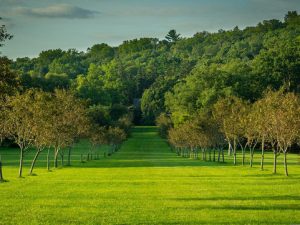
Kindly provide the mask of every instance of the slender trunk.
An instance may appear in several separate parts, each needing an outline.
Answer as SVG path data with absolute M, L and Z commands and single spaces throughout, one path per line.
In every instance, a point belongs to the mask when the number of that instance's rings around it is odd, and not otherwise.
M 68 166 L 71 166 L 71 153 L 72 147 L 70 146 L 68 150 Z
M 251 152 L 250 159 L 250 167 L 254 166 L 253 165 L 253 158 L 254 152 L 254 148 L 250 147 L 250 154 Z
M 288 172 L 287 161 L 287 150 L 285 150 L 284 153 L 284 161 L 285 175 L 288 176 Z
M 222 147 L 221 152 L 222 150 L 222 161 L 224 164 L 225 159 L 224 161 L 224 149 Z
M 234 155 L 234 165 L 236 165 L 236 139 L 234 139 L 233 153 Z
M 215 149 L 214 147 L 213 154 L 213 162 L 215 162 Z
M 231 156 L 231 147 L 232 149 L 230 141 L 228 141 L 228 156 Z
M 19 170 L 19 178 L 23 177 L 22 176 L 23 163 L 24 153 L 23 148 L 20 148 L 20 155 Z
M 265 169 L 264 168 L 264 143 L 265 141 L 263 137 L 261 145 L 261 170 Z
M 32 175 L 33 169 L 35 165 L 36 161 L 38 157 L 41 152 L 41 151 L 39 148 L 35 155 L 31 164 L 30 171 L 29 170 L 29 175 Z
M 219 147 L 218 150 L 218 157 L 217 161 L 220 162 L 221 153 L 221 149 Z
M 4 181 L 2 169 L 2 163 L 1 154 L 0 156 L 0 182 Z
M 50 148 L 48 148 L 47 157 L 47 170 L 50 171 Z
M 274 160 L 273 169 L 273 173 L 276 174 L 277 160 L 277 151 L 275 150 L 273 151 L 274 155 Z
M 54 167 L 57 168 L 58 166 L 58 158 L 59 148 L 57 147 L 55 148 L 54 159 Z
M 245 161 L 245 147 L 241 147 L 242 149 L 242 165 L 244 165 Z
M 63 168 L 64 164 L 64 154 L 63 153 L 59 154 L 61 155 L 61 165 Z

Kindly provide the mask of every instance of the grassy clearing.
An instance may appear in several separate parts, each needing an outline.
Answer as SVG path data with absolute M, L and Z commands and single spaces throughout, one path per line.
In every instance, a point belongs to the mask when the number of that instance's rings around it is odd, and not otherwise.
M 122 147 L 120 151 L 108 158 L 103 158 L 104 148 L 100 150 L 101 159 L 80 164 L 80 153 L 87 153 L 87 143 L 83 141 L 76 146 L 72 158 L 72 166 L 47 172 L 46 168 L 45 154 L 39 159 L 35 172 L 37 176 L 27 176 L 23 179 L 17 178 L 18 151 L 13 149 L 0 149 L 4 159 L 4 176 L 9 182 L 0 184 L 0 224 L 150 224 L 197 224 L 201 223 L 216 224 L 300 224 L 300 175 L 299 156 L 294 154 L 288 155 L 290 176 L 285 178 L 282 162 L 283 156 L 279 156 L 278 175 L 272 175 L 272 154 L 267 154 L 265 170 L 260 172 L 258 152 L 256 155 L 254 167 L 244 166 L 232 166 L 231 159 L 225 159 L 229 163 L 221 164 L 181 158 L 171 152 L 164 140 L 158 137 L 154 127 L 139 127 L 134 129 L 132 136 Z M 24 172 L 27 172 L 32 154 L 28 153 Z

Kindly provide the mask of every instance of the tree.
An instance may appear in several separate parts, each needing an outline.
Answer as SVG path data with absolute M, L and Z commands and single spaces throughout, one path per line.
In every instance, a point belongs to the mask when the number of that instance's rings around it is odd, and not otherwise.
M 99 146 L 104 145 L 108 143 L 108 133 L 106 128 L 98 125 L 95 125 L 91 126 L 89 137 L 89 140 L 91 144 L 91 154 L 96 151 L 97 146 Z
M 6 96 L 15 94 L 18 88 L 17 74 L 10 69 L 11 65 L 12 62 L 7 58 L 5 57 L 0 57 L 0 99 L 3 100 L 4 100 Z
M 276 99 L 278 108 L 275 109 L 271 115 L 272 123 L 273 126 L 271 127 L 272 133 L 277 142 L 277 145 L 282 153 L 284 154 L 284 161 L 285 175 L 288 176 L 287 157 L 288 150 L 291 145 L 296 142 L 298 137 L 300 118 L 300 102 L 298 97 L 293 93 L 287 93 L 283 94 L 282 92 L 278 95 L 276 95 Z
M 255 102 L 252 107 L 251 115 L 252 123 L 253 121 L 251 128 L 252 130 L 248 130 L 255 135 L 255 131 L 256 131 L 257 139 L 261 144 L 261 170 L 265 169 L 264 168 L 264 162 L 265 146 L 267 139 L 268 141 L 269 129 L 270 129 L 268 121 L 269 118 L 268 115 L 269 108 L 268 110 L 268 105 L 265 100 L 265 98 L 262 98 Z
M 36 148 L 36 153 L 32 161 L 29 173 L 29 175 L 32 175 L 35 164 L 41 152 L 46 148 L 50 148 L 51 144 L 51 125 L 52 127 L 51 120 L 51 115 L 53 104 L 53 100 L 51 94 L 40 91 L 37 91 L 33 94 L 35 94 L 35 98 L 31 105 L 32 110 L 33 114 L 33 119 L 34 123 L 32 127 L 31 127 L 34 138 L 32 145 Z
M 168 42 L 175 42 L 179 40 L 180 40 L 180 34 L 177 33 L 176 30 L 172 29 L 173 30 L 170 30 L 166 36 L 167 37 L 165 37 Z
M 156 119 L 156 124 L 159 128 L 159 133 L 161 137 L 166 138 L 168 133 L 168 131 L 173 125 L 172 121 L 168 115 L 164 113 L 160 114 Z
M 241 129 L 240 122 L 244 115 L 245 111 L 245 103 L 240 99 L 234 96 L 232 96 L 225 98 L 221 99 L 214 105 L 213 110 L 213 115 L 217 122 L 219 123 L 221 131 L 223 132 L 228 143 L 229 149 L 232 147 L 233 151 L 234 161 L 234 165 L 236 165 L 236 155 L 237 145 L 240 140 L 241 136 Z
M 280 90 L 276 92 L 269 90 L 265 93 L 263 100 L 262 98 L 262 102 L 265 106 L 266 111 L 262 112 L 264 115 L 264 122 L 266 123 L 267 129 L 267 134 L 266 139 L 268 143 L 270 143 L 273 153 L 274 158 L 273 161 L 273 173 L 275 174 L 277 171 L 277 158 L 280 154 L 280 151 L 279 146 L 277 142 L 277 129 L 278 123 L 277 114 L 278 110 L 280 107 L 281 101 L 283 94 L 283 89 Z
M 3 45 L 3 42 L 7 40 L 10 40 L 13 36 L 7 32 L 6 26 L 5 25 L 1 25 L 0 28 L 0 47 L 4 46 Z M 0 22 L 2 18 L 0 16 Z
M 121 143 L 126 139 L 126 135 L 124 131 L 121 129 L 117 127 L 112 127 L 110 126 L 107 131 L 107 135 L 108 143 L 111 147 L 111 153 L 109 153 L 109 155 L 113 153 L 119 149 Z
M 22 177 L 22 173 L 23 165 L 24 154 L 33 143 L 34 141 L 34 134 L 32 128 L 35 125 L 33 117 L 34 113 L 31 105 L 34 101 L 35 95 L 33 90 L 29 90 L 24 93 L 9 97 L 6 104 L 7 104 L 6 121 L 7 119 L 6 129 L 7 133 L 19 147 L 20 151 L 19 173 L 19 177 Z
M 55 90 L 54 97 L 54 107 L 52 108 L 51 125 L 51 133 L 52 137 L 51 140 L 51 144 L 54 149 L 54 167 L 57 168 L 58 164 L 58 154 L 60 154 L 63 166 L 64 160 L 64 155 L 63 148 L 70 146 L 74 143 L 75 139 L 82 134 L 86 134 L 88 129 L 88 120 L 86 116 L 86 113 L 83 102 L 75 98 L 73 94 L 67 91 L 63 90 Z

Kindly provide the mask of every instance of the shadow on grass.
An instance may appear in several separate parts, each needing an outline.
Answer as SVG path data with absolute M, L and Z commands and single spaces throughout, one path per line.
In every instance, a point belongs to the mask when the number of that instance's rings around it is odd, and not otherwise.
M 9 182 L 9 180 L 3 179 L 4 180 L 0 180 L 0 185 L 1 183 L 5 183 Z
M 223 200 L 226 201 L 230 200 L 233 201 L 240 201 L 251 200 L 249 201 L 256 200 L 296 200 L 300 200 L 300 196 L 294 195 L 283 195 L 279 196 L 240 196 L 236 197 L 234 196 L 230 197 L 224 196 L 206 197 L 188 198 L 168 198 L 168 200 L 181 201 L 223 201 Z M 299 207 L 300 209 L 300 204 Z

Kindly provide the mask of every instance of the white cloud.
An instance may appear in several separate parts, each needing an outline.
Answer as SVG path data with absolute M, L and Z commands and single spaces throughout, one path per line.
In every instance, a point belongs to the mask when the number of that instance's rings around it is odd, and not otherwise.
M 77 19 L 93 18 L 94 16 L 100 12 L 91 10 L 85 9 L 67 4 L 55 4 L 57 5 L 52 5 L 47 7 L 41 8 L 35 8 L 19 7 L 14 10 L 16 14 L 29 16 L 33 17 L 48 18 L 56 18 Z

